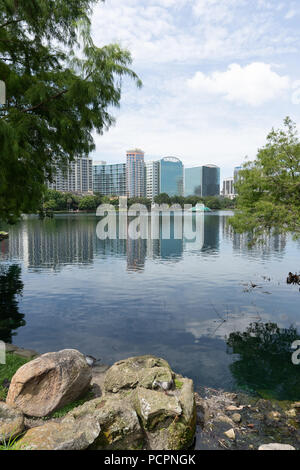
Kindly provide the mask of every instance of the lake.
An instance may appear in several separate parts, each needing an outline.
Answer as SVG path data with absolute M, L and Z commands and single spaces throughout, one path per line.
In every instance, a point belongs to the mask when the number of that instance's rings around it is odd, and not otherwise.
M 93 215 L 57 215 L 52 219 L 41 220 L 32 216 L 9 228 L 10 238 L 0 243 L 0 339 L 43 352 L 74 348 L 101 359 L 104 364 L 111 364 L 120 359 L 135 355 L 152 354 L 166 358 L 174 370 L 193 379 L 197 390 L 204 386 L 229 390 L 243 390 L 263 396 L 285 399 L 300 399 L 300 366 L 293 365 L 291 344 L 299 335 L 300 318 L 299 307 L 300 297 L 299 286 L 285 284 L 288 271 L 300 271 L 300 243 L 283 236 L 267 238 L 263 246 L 249 247 L 247 235 L 236 235 L 228 225 L 229 212 L 205 213 L 202 246 L 175 239 L 137 240 L 100 240 L 96 235 L 96 226 L 100 219 Z

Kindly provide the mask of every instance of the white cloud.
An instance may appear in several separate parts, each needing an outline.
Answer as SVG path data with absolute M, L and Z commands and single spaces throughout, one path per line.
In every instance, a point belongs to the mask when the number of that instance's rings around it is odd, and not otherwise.
M 292 19 L 295 15 L 296 17 L 297 12 L 296 10 L 292 9 L 288 11 L 285 16 L 285 19 Z
M 106 4 L 100 4 L 95 7 L 92 24 L 94 39 L 98 45 L 116 41 L 120 43 L 131 51 L 135 61 L 143 64 L 180 63 L 184 62 L 190 64 L 203 59 L 210 60 L 225 58 L 235 60 L 242 58 L 284 53 L 295 48 L 298 38 L 294 31 L 287 30 L 276 18 L 276 8 L 270 9 L 267 4 L 262 5 L 258 0 L 254 2 L 253 8 L 249 8 L 249 2 L 244 0 L 128 0 L 107 0 Z
M 228 23 L 234 20 L 235 15 L 236 11 L 234 9 L 238 6 L 240 10 L 245 4 L 245 0 L 222 0 L 220 3 L 220 0 L 196 0 L 193 4 L 193 11 L 196 16 L 207 21 L 211 23 Z
M 231 64 L 225 72 L 215 72 L 210 75 L 206 75 L 198 71 L 192 78 L 187 81 L 189 87 L 197 92 L 224 96 L 226 100 L 242 104 L 246 104 L 254 106 L 258 106 L 276 98 L 291 87 L 289 76 L 281 76 L 271 69 L 271 65 L 259 62 L 255 62 L 243 67 L 238 64 Z
M 147 159 L 172 154 L 180 156 L 186 165 L 201 163 L 215 163 L 222 167 L 222 176 L 232 176 L 232 167 L 242 162 L 245 155 L 254 158 L 258 148 L 265 144 L 266 135 L 273 126 L 279 127 L 286 115 L 290 115 L 296 122 L 300 122 L 299 85 L 292 89 L 292 81 L 300 78 L 300 67 L 297 61 L 299 52 L 300 34 L 294 21 L 286 22 L 285 15 L 298 7 L 294 0 L 176 0 L 107 0 L 96 6 L 92 21 L 92 29 L 95 43 L 99 46 L 113 42 L 118 42 L 131 51 L 134 60 L 132 66 L 142 79 L 145 86 L 139 91 L 126 80 L 120 110 L 115 111 L 117 119 L 116 126 L 102 136 L 96 136 L 97 149 L 94 158 L 113 162 L 124 161 L 126 149 L 132 146 L 139 146 L 145 150 Z M 282 69 L 268 64 L 281 64 Z M 291 89 L 290 96 L 285 92 Z

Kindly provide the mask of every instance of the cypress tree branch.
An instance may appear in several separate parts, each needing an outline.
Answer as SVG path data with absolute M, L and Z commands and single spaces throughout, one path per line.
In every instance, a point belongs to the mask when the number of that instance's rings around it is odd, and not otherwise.
M 5 23 L 1 25 L 0 24 L 0 29 L 1 29 L 11 24 L 18 23 L 24 21 L 23 19 L 19 19 L 17 20 L 10 20 Z

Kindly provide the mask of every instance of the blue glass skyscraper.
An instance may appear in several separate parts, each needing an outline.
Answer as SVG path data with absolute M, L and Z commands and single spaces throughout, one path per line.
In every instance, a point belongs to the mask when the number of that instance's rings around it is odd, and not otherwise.
M 184 192 L 183 188 L 184 172 L 183 165 L 180 159 L 173 157 L 165 157 L 160 160 L 160 185 L 159 192 L 168 194 L 170 197 L 176 195 L 183 196 Z
M 198 196 L 202 197 L 211 196 L 218 196 L 220 193 L 220 168 L 214 165 L 206 165 L 204 166 L 194 167 L 185 169 L 185 196 Z

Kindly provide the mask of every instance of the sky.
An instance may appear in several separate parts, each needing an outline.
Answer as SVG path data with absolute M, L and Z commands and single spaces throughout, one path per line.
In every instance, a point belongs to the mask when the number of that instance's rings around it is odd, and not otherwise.
M 232 176 L 234 167 L 239 165 L 247 159 L 254 159 L 258 149 L 265 144 L 268 132 L 273 128 L 281 127 L 285 117 L 290 116 L 300 127 L 300 0 L 107 0 L 95 6 L 92 18 L 92 34 L 97 47 L 116 42 L 131 52 L 133 59 L 132 68 L 143 81 L 143 89 L 138 89 L 129 79 L 124 82 L 120 109 L 113 109 L 112 113 L 116 118 L 116 125 L 102 135 L 95 135 L 96 149 L 92 158 L 110 163 L 125 162 L 126 150 L 137 147 L 144 150 L 146 160 L 159 159 L 165 156 L 175 156 L 181 159 L 186 167 L 209 164 L 215 164 L 221 167 L 221 178 Z

